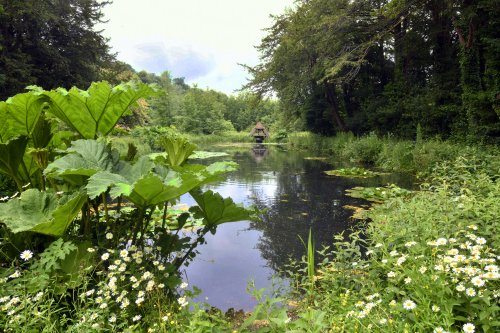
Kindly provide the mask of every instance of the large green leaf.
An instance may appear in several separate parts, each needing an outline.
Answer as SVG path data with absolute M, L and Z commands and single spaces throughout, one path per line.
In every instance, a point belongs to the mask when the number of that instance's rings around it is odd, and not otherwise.
M 20 136 L 9 141 L 5 143 L 0 143 L 0 172 L 1 172 L 11 177 L 17 181 L 20 181 L 20 175 L 18 174 L 18 170 L 23 158 L 26 148 L 28 140 L 26 136 Z
M 132 187 L 128 180 L 121 175 L 112 173 L 107 171 L 101 171 L 96 173 L 90 177 L 86 186 L 87 193 L 90 198 L 94 198 L 107 191 L 111 187 L 110 195 L 112 199 L 113 199 L 121 195 L 128 195 L 132 192 Z
M 95 139 L 100 135 L 105 136 L 112 130 L 120 118 L 137 100 L 150 96 L 154 93 L 154 89 L 150 86 L 142 83 L 127 83 L 113 87 L 107 82 L 103 81 L 93 83 L 87 91 L 80 90 L 74 87 L 68 91 L 61 88 L 43 93 L 50 98 L 50 112 L 60 119 L 84 138 L 91 139 Z
M 132 165 L 128 164 L 124 164 L 124 167 L 121 169 L 120 174 L 127 179 L 132 183 L 134 182 L 143 176 L 149 173 L 155 166 L 154 162 L 150 160 L 149 156 L 142 156 L 137 160 L 135 164 Z
M 100 171 L 94 174 L 90 177 L 86 186 L 88 195 L 93 198 L 110 189 L 110 195 L 113 199 L 123 194 L 129 200 L 139 207 L 145 208 L 157 205 L 161 203 L 175 199 L 197 187 L 198 187 L 214 179 L 224 172 L 233 171 L 236 167 L 236 163 L 232 162 L 221 162 L 215 163 L 209 166 L 195 165 L 188 165 L 173 167 L 165 166 L 161 165 L 157 166 L 152 162 L 148 156 L 143 156 L 133 165 L 126 164 L 119 171 L 113 172 L 105 170 Z
M 190 173 L 193 175 L 197 175 L 197 177 L 201 177 L 204 179 L 197 186 L 201 186 L 215 181 L 222 180 L 222 175 L 228 172 L 234 171 L 238 169 L 238 165 L 236 162 L 228 161 L 221 162 L 216 162 L 211 164 L 207 166 L 203 166 L 194 164 L 187 164 L 182 167 L 184 173 Z
M 148 156 L 142 156 L 133 166 L 125 162 L 124 161 L 119 174 L 108 172 L 110 171 L 100 171 L 90 177 L 86 186 L 89 197 L 93 198 L 98 196 L 102 193 L 107 191 L 108 188 L 111 188 L 110 195 L 113 198 L 123 195 L 129 196 L 132 191 L 133 184 L 142 177 L 148 175 L 154 167 L 154 164 Z
M 111 148 L 109 144 L 104 143 L 94 140 L 79 140 L 72 142 L 72 146 L 67 149 L 68 154 L 50 163 L 44 171 L 44 174 L 50 177 L 61 177 L 73 184 L 81 185 L 83 180 L 99 171 L 112 171 L 120 167 L 119 153 Z
M 36 189 L 29 189 L 21 194 L 20 198 L 12 199 L 5 203 L 0 204 L 0 222 L 4 223 L 13 233 L 25 231 L 31 231 L 54 236 L 62 236 L 69 225 L 77 215 L 86 200 L 86 195 L 83 193 L 78 193 L 70 197 L 59 198 L 55 193 L 49 192 L 42 192 Z
M 185 137 L 172 135 L 163 137 L 159 141 L 160 145 L 164 148 L 167 154 L 165 161 L 168 165 L 173 166 L 179 166 L 185 163 L 185 162 L 194 151 L 197 146 L 189 142 Z
M 132 192 L 127 198 L 138 206 L 143 208 L 156 205 L 163 202 L 173 199 L 188 191 L 183 190 L 182 181 L 181 177 L 170 179 L 167 185 L 158 175 L 150 174 L 140 179 L 134 184 Z
M 0 125 L 0 138 L 1 142 L 6 142 L 10 139 L 21 135 L 30 136 L 37 124 L 47 99 L 41 95 L 41 91 L 40 91 L 18 94 L 1 103 L 0 108 L 0 118 L 2 122 Z
M 233 222 L 252 219 L 252 211 L 235 204 L 231 198 L 224 198 L 219 194 L 209 190 L 203 193 L 199 191 L 192 191 L 191 194 L 197 203 L 199 205 L 189 208 L 196 218 L 202 218 L 204 225 L 213 228 L 220 224 L 228 222 Z

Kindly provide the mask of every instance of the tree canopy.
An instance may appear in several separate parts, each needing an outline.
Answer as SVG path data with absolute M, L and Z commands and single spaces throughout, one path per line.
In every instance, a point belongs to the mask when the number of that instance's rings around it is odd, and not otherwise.
M 23 1 L 13 0 L 0 0 L 0 78 L 0 99 L 4 99 L 22 91 L 26 86 L 35 84 L 48 89 L 59 87 L 69 88 L 76 86 L 86 89 L 92 81 L 99 80 L 100 68 L 108 65 L 115 58 L 109 52 L 107 41 L 99 32 L 95 30 L 95 25 L 103 20 L 102 8 L 111 1 L 83 0 L 68 0 L 64 1 L 54 0 L 27 0 Z
M 300 0 L 294 9 L 274 18 L 274 23 L 258 47 L 261 57 L 260 65 L 247 68 L 253 77 L 247 86 L 260 95 L 276 92 L 289 119 L 300 119 L 306 128 L 319 133 L 328 134 L 348 130 L 358 133 L 373 131 L 394 133 L 404 136 L 413 136 L 419 123 L 426 134 L 483 136 L 498 137 L 500 133 L 499 108 L 498 21 L 500 17 L 500 2 L 483 0 L 453 1 L 394 0 L 390 1 Z

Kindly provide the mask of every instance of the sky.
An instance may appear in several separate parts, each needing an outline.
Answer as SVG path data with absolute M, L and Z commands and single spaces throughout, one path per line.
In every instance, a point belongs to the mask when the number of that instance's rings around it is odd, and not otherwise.
M 144 70 L 159 74 L 166 70 L 170 71 L 173 77 L 185 77 L 187 84 L 197 84 L 199 88 L 209 88 L 231 94 L 247 82 L 248 74 L 238 63 L 254 66 L 259 63 L 259 54 L 255 48 L 266 35 L 264 29 L 270 27 L 273 21 L 270 15 L 278 15 L 293 7 L 294 0 L 115 0 L 112 4 L 104 8 L 105 19 L 110 21 L 97 28 L 104 30 L 102 34 L 110 39 L 109 43 L 113 51 L 118 53 L 117 59 L 130 64 L 137 71 Z

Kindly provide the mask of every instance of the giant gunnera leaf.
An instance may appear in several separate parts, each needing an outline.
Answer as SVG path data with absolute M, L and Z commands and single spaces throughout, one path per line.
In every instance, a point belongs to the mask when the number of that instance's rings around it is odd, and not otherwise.
M 121 165 L 118 152 L 111 149 L 111 145 L 94 140 L 78 140 L 72 142 L 72 144 L 67 150 L 68 154 L 50 163 L 44 171 L 44 174 L 49 177 L 60 177 L 73 184 L 78 185 L 82 185 L 87 178 L 100 171 L 112 171 L 118 169 Z
M 62 236 L 65 232 L 69 225 L 77 215 L 87 198 L 85 193 L 78 193 L 71 196 L 66 196 L 60 197 L 56 194 L 52 192 L 42 192 L 36 189 L 29 189 L 21 194 L 19 198 L 12 199 L 5 203 L 0 203 L 0 222 L 6 225 L 6 227 L 14 233 L 26 231 L 31 231 L 47 235 L 56 236 Z
M 233 222 L 251 219 L 252 211 L 241 206 L 235 204 L 231 198 L 224 198 L 219 194 L 210 190 L 203 193 L 199 191 L 192 191 L 191 194 L 197 203 L 199 205 L 189 208 L 196 218 L 203 218 L 203 224 L 213 229 L 220 224 L 228 222 Z
M 5 102 L 0 102 L 0 119 L 2 120 L 0 124 L 0 142 L 7 142 L 8 140 L 21 135 L 30 136 L 38 123 L 47 98 L 41 95 L 41 90 L 39 87 L 38 90 L 26 93 L 18 94 L 10 98 Z
M 5 143 L 0 143 L 0 172 L 5 174 L 15 179 L 18 183 L 21 177 L 18 173 L 19 166 L 23 160 L 23 158 L 26 148 L 28 140 L 27 136 L 19 136 L 21 137 L 14 138 Z
M 119 171 L 113 172 L 105 170 L 97 172 L 89 178 L 86 187 L 87 192 L 90 198 L 94 198 L 105 192 L 109 189 L 109 193 L 112 199 L 122 195 L 139 207 L 144 208 L 150 207 L 179 197 L 195 188 L 203 185 L 216 179 L 223 173 L 235 170 L 238 164 L 232 162 L 220 162 L 214 163 L 208 166 L 198 165 L 187 165 L 174 167 L 161 165 L 155 165 L 148 156 L 143 156 L 133 165 L 124 163 Z
M 154 90 L 151 86 L 141 83 L 126 83 L 113 87 L 107 81 L 94 82 L 86 92 L 75 87 L 68 91 L 61 88 L 43 93 L 50 99 L 49 103 L 50 107 L 49 111 L 86 139 L 95 139 L 99 136 L 105 136 L 111 131 L 122 116 L 129 108 L 141 98 L 145 98 L 154 94 Z

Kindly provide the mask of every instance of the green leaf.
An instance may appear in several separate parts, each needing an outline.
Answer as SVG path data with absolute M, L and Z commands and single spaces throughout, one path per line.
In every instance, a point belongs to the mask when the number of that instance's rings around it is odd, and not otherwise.
M 66 289 L 70 288 L 73 289 L 79 286 L 84 282 L 86 278 L 86 274 L 83 273 L 87 267 L 91 266 L 92 262 L 92 259 L 95 255 L 95 253 L 91 253 L 86 250 L 92 246 L 92 245 L 89 241 L 77 243 L 76 248 L 66 255 L 62 260 L 60 264 L 60 268 L 63 273 L 64 283 L 60 283 Z
M 132 183 L 134 182 L 143 176 L 149 173 L 155 166 L 155 165 L 148 156 L 141 156 L 134 165 L 130 166 L 130 164 L 125 164 L 120 173 L 120 174 Z
M 99 171 L 112 171 L 120 167 L 119 152 L 112 150 L 110 145 L 93 140 L 78 140 L 73 142 L 71 147 L 67 149 L 68 154 L 56 160 L 47 166 L 43 173 L 50 177 L 61 177 L 73 184 L 82 185 L 85 178 L 91 176 Z
M 78 193 L 72 196 L 60 198 L 55 194 L 51 192 L 42 192 L 36 189 L 29 189 L 21 194 L 19 198 L 13 199 L 5 203 L 0 204 L 0 222 L 4 223 L 13 233 L 25 231 L 31 231 L 53 236 L 62 236 L 69 225 L 78 214 L 87 197 L 84 193 Z
M 106 192 L 111 186 L 113 191 L 109 193 L 113 199 L 121 195 L 129 195 L 132 189 L 131 185 L 128 182 L 124 177 L 118 174 L 111 173 L 107 171 L 98 172 L 90 177 L 86 186 L 87 193 L 90 198 L 94 198 L 99 196 L 102 193 Z
M 137 100 L 153 95 L 154 90 L 151 86 L 141 83 L 127 83 L 112 87 L 108 82 L 103 81 L 93 83 L 87 91 L 80 90 L 74 87 L 68 91 L 62 88 L 43 93 L 50 98 L 50 112 L 60 119 L 84 138 L 89 139 L 96 139 L 99 135 L 105 136 L 112 130 L 121 117 Z
M 20 136 L 21 135 L 30 136 L 32 132 L 37 124 L 46 101 L 46 97 L 42 96 L 39 93 L 31 92 L 18 94 L 10 98 L 5 102 L 1 103 L 0 108 L 0 116 L 2 120 L 2 124 L 0 126 L 0 141 L 5 142 L 14 137 Z
M 127 198 L 138 206 L 143 208 L 153 206 L 166 201 L 176 198 L 189 191 L 190 188 L 183 184 L 181 177 L 171 177 L 165 185 L 164 181 L 158 176 L 153 174 L 149 174 L 136 182 L 131 193 Z
M 54 236 L 63 236 L 69 225 L 78 214 L 79 214 L 80 210 L 88 198 L 84 193 L 76 193 L 75 195 L 61 199 L 57 207 L 53 212 L 49 221 L 36 225 L 31 231 Z
M 172 166 L 179 166 L 185 163 L 185 162 L 193 152 L 196 147 L 197 146 L 191 143 L 184 137 L 171 135 L 163 137 L 159 140 L 160 145 L 166 150 L 167 156 L 165 162 Z
M 0 143 L 0 172 L 1 172 L 9 176 L 18 181 L 20 176 L 18 172 L 19 167 L 23 159 L 27 144 L 28 140 L 27 136 L 21 136 L 16 138 L 12 139 L 5 143 Z
M 97 196 L 111 188 L 110 193 L 111 197 L 115 198 L 121 195 L 129 196 L 131 193 L 135 182 L 150 173 L 154 167 L 154 164 L 148 156 L 143 156 L 133 165 L 123 162 L 122 167 L 119 174 L 106 171 L 99 172 L 90 177 L 86 186 L 89 197 L 93 198 Z
M 235 204 L 231 198 L 223 198 L 220 194 L 209 191 L 203 193 L 192 190 L 191 194 L 199 206 L 190 207 L 190 211 L 194 213 L 196 218 L 203 218 L 203 224 L 211 228 L 223 223 L 247 220 L 251 219 L 252 212 L 244 207 Z

